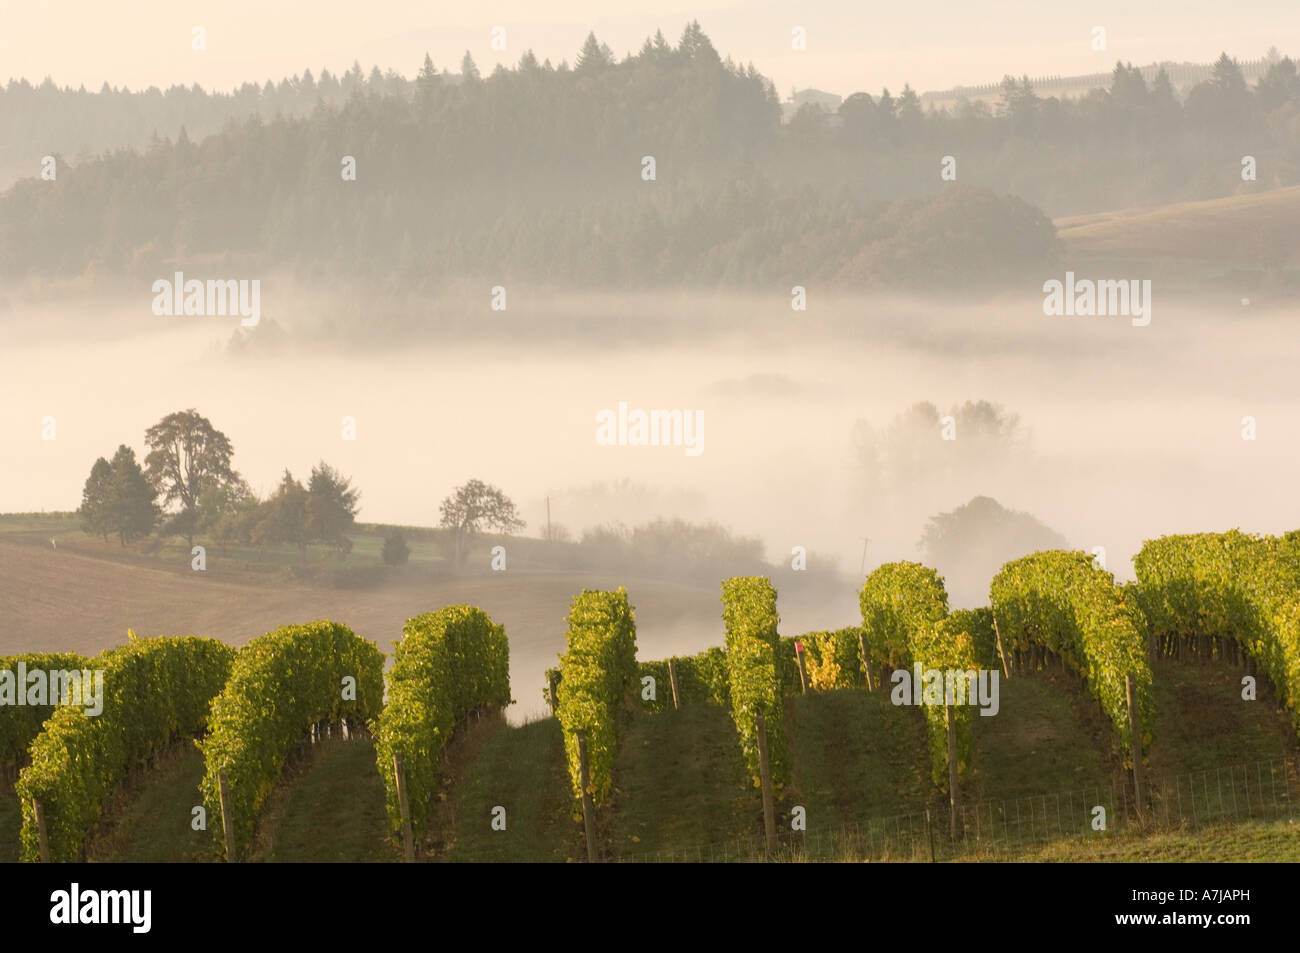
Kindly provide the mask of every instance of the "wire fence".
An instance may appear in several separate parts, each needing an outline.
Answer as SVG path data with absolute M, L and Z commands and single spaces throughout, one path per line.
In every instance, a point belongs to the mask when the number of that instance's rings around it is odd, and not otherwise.
M 679 849 L 623 855 L 620 862 L 755 862 L 765 860 L 913 860 L 938 861 L 1005 854 L 1069 838 L 1136 829 L 1149 831 L 1191 828 L 1229 821 L 1295 819 L 1300 815 L 1300 778 L 1295 760 L 1281 759 L 1215 768 L 1146 780 L 1140 811 L 1130 777 L 1107 787 L 1089 787 L 1056 793 L 959 805 L 955 824 L 946 803 L 941 808 L 865 820 L 847 826 L 779 833 L 776 852 L 769 857 L 762 835 Z

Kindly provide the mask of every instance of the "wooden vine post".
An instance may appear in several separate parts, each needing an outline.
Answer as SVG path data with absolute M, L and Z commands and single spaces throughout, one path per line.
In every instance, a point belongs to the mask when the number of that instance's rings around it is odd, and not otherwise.
M 672 695 L 674 711 L 679 709 L 679 696 L 678 683 L 675 668 L 675 661 L 673 657 L 668 658 L 668 671 Z
M 947 741 L 949 785 L 950 797 L 950 833 L 952 841 L 955 847 L 958 834 L 958 817 L 959 803 L 957 738 L 955 706 L 950 696 L 946 706 Z
M 864 629 L 859 629 L 858 637 L 860 653 L 860 660 L 865 676 L 867 691 L 874 691 L 872 682 L 870 661 L 866 646 L 865 633 Z
M 763 713 L 760 709 L 756 715 L 756 726 L 760 773 L 760 781 L 764 818 L 765 848 L 770 857 L 776 851 L 776 835 L 773 794 L 764 717 Z
M 1130 735 L 1130 745 L 1132 754 L 1136 808 L 1139 820 L 1143 820 L 1145 812 L 1144 795 L 1144 783 L 1142 757 L 1142 737 L 1138 704 L 1136 679 L 1134 674 L 1130 673 L 1126 675 L 1126 688 Z
M 50 854 L 47 830 L 43 806 L 39 799 L 33 798 L 32 805 L 38 833 L 39 861 L 45 863 L 50 863 Z
M 400 754 L 394 751 L 393 764 L 395 782 L 402 825 L 403 848 L 404 862 L 409 863 L 414 862 L 414 841 L 406 778 Z
M 588 862 L 596 863 L 598 859 L 594 817 L 594 806 L 590 791 L 590 778 L 586 732 L 578 729 L 576 736 L 579 758 L 582 810 L 585 836 L 587 843 Z
M 1004 677 L 1008 678 L 1012 677 L 1010 671 L 997 622 L 996 615 L 993 618 L 993 624 L 995 632 L 996 642 L 1002 666 Z
M 547 672 L 548 686 L 548 698 L 551 716 L 555 717 L 558 703 L 556 678 L 557 674 L 553 669 Z
M 218 773 L 218 783 L 220 806 L 222 818 L 224 843 L 227 863 L 239 862 L 235 847 L 235 835 L 229 785 L 225 771 Z
M 804 648 L 802 641 L 796 640 L 794 646 L 799 670 L 800 674 L 802 693 L 807 695 L 809 685 Z

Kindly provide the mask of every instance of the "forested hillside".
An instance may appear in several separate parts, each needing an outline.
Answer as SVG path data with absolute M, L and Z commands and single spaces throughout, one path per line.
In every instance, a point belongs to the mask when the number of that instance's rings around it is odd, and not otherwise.
M 148 279 L 212 255 L 247 269 L 287 265 L 305 273 L 395 277 L 411 288 L 456 278 L 529 281 L 622 289 L 676 285 L 774 290 L 811 282 L 842 289 L 1003 286 L 1024 273 L 1040 274 L 1056 248 L 1049 215 L 1227 194 L 1242 189 L 1241 156 L 1248 141 L 1262 188 L 1300 181 L 1300 82 L 1290 59 L 1279 60 L 1256 89 L 1249 88 L 1229 57 L 1181 103 L 1161 78 L 1149 89 L 1138 71 L 1118 64 L 1112 88 L 1077 101 L 1040 100 L 1026 82 L 1007 80 L 1000 109 L 965 103 L 953 113 L 923 113 L 916 92 L 850 95 L 835 114 L 808 105 L 783 126 L 775 88 L 754 67 L 725 60 L 695 23 L 674 47 L 659 35 L 621 61 L 591 35 L 571 68 L 524 55 L 517 66 L 480 77 L 469 56 L 455 78 L 428 60 L 414 81 L 359 71 L 240 90 L 230 95 L 100 92 L 90 127 L 99 146 L 136 141 L 146 115 L 164 127 L 194 113 L 198 129 L 233 120 L 212 137 L 183 134 L 87 159 L 59 155 L 57 179 L 27 178 L 0 197 L 0 272 L 10 277 L 117 272 Z M 0 95 L 0 111 L 23 142 L 49 140 L 52 153 L 67 141 L 59 131 L 94 95 L 12 82 Z M 940 178 L 943 157 L 952 156 L 950 180 Z

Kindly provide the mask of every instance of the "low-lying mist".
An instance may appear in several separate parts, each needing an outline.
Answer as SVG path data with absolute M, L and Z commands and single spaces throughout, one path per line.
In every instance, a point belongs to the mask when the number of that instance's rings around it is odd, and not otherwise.
M 1296 480 L 1297 415 L 1295 313 L 1200 309 L 1194 302 L 1159 301 L 1147 328 L 1116 317 L 1045 317 L 1037 297 L 967 305 L 881 298 L 810 299 L 808 312 L 791 311 L 788 295 L 742 299 L 708 295 L 512 298 L 509 312 L 464 316 L 439 330 L 437 302 L 408 304 L 429 314 L 430 334 L 380 333 L 364 347 L 367 314 L 354 314 L 347 335 L 326 334 L 338 312 L 306 294 L 267 308 L 273 319 L 232 348 L 237 318 L 153 318 L 147 300 L 39 309 L 16 301 L 3 321 L 0 511 L 74 510 L 92 462 L 124 442 L 141 451 L 145 429 L 170 411 L 194 407 L 232 439 L 238 469 L 260 495 L 272 490 L 286 467 L 301 477 L 321 458 L 351 477 L 362 493 L 359 520 L 434 526 L 440 501 L 454 486 L 474 476 L 500 487 L 519 504 L 531 537 L 557 524 L 574 540 L 593 527 L 671 517 L 722 524 L 738 535 L 761 537 L 767 559 L 788 569 L 796 546 L 820 569 L 831 563 L 847 578 L 887 560 L 924 558 L 920 543 L 929 519 L 981 496 L 1035 518 L 1075 548 L 1104 547 L 1108 569 L 1130 579 L 1130 558 L 1144 539 L 1165 533 L 1230 528 L 1273 533 L 1300 525 Z M 696 455 L 685 446 L 637 446 L 635 438 L 598 442 L 598 413 L 618 414 L 672 409 L 699 418 Z M 954 606 L 986 602 L 989 570 L 978 540 L 943 565 Z M 959 408 L 982 400 L 1008 425 L 1002 436 L 972 432 Z M 45 417 L 55 418 L 57 439 L 41 439 Z M 343 418 L 355 418 L 356 440 L 343 440 Z

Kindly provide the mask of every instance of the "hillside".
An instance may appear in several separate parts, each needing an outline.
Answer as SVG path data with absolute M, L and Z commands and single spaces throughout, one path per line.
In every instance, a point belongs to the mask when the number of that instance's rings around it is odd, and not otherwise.
M 336 619 L 388 652 L 410 616 L 446 605 L 467 603 L 480 606 L 510 632 L 512 683 L 530 688 L 516 693 L 518 715 L 542 712 L 541 675 L 564 647 L 564 618 L 573 595 L 585 587 L 604 588 L 627 584 L 634 592 L 639 627 L 646 651 L 659 655 L 702 648 L 717 639 L 719 608 L 716 590 L 661 580 L 631 580 L 578 572 L 529 573 L 522 571 L 488 575 L 405 578 L 389 586 L 359 589 L 333 589 L 290 584 L 262 585 L 206 578 L 203 574 L 104 559 L 0 539 L 0 602 L 7 620 L 0 636 L 0 654 L 33 651 L 76 651 L 87 655 L 124 642 L 128 628 L 144 635 L 200 633 L 239 646 L 289 620 Z
M 927 861 L 933 835 L 937 859 L 1052 861 L 1300 859 L 1295 807 L 1300 797 L 1295 738 L 1273 704 L 1241 711 L 1228 694 L 1203 693 L 1191 700 L 1203 723 L 1218 725 L 1214 760 L 1173 726 L 1187 714 L 1167 702 L 1205 676 L 1205 666 L 1160 666 L 1161 734 L 1151 758 L 1156 784 L 1180 771 L 1183 817 L 1157 818 L 1153 829 L 1138 830 L 1130 822 L 1103 834 L 1073 832 L 1063 809 L 1067 798 L 1079 808 L 1079 830 L 1085 829 L 1086 808 L 1125 783 L 1126 774 L 1089 735 L 1089 700 L 1064 681 L 1046 672 L 1006 682 L 1002 715 L 977 725 L 976 771 L 966 791 L 968 823 L 977 812 L 986 825 L 977 835 L 971 822 L 957 850 L 947 841 L 945 798 L 927 785 L 924 725 L 915 710 L 893 708 L 882 691 L 842 690 L 787 699 L 794 778 L 778 803 L 778 830 L 789 859 Z M 729 711 L 698 703 L 658 714 L 633 712 L 616 762 L 614 798 L 600 813 L 601 857 L 629 861 L 759 859 L 763 813 L 757 791 L 747 786 Z M 572 808 L 558 723 L 549 717 L 516 728 L 494 719 L 464 727 L 447 753 L 434 829 L 421 854 L 425 861 L 575 861 L 583 858 L 582 828 Z M 394 861 L 399 853 L 384 836 L 383 794 L 369 740 L 336 738 L 299 752 L 259 826 L 259 847 L 251 859 L 265 861 Z M 211 860 L 210 834 L 192 832 L 186 820 L 203 764 L 195 752 L 183 748 L 129 785 L 89 852 L 100 860 Z M 11 847 L 16 834 L 12 795 L 0 796 L 0 841 Z M 1202 786 L 1220 813 L 1195 818 L 1191 790 Z M 1255 773 L 1293 792 L 1250 805 L 1259 794 Z M 807 834 L 789 833 L 790 809 L 797 805 L 807 809 Z M 1269 776 L 1258 758 L 1288 759 L 1287 771 Z M 488 821 L 496 805 L 507 810 L 507 830 L 494 831 Z M 924 825 L 927 806 L 936 820 L 932 836 Z M 1225 769 L 1238 765 L 1235 784 Z
M 1300 245 L 1294 239 L 1295 222 L 1300 221 L 1300 186 L 1240 194 L 1202 201 L 1182 202 L 1054 219 L 1065 265 L 1078 270 L 1128 264 L 1212 280 L 1236 269 L 1266 277 L 1273 285 L 1264 285 L 1264 290 L 1294 292 L 1299 285 L 1296 272 L 1300 269 Z

